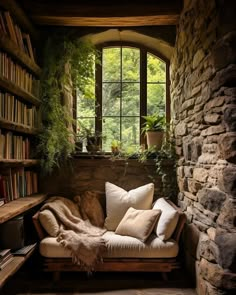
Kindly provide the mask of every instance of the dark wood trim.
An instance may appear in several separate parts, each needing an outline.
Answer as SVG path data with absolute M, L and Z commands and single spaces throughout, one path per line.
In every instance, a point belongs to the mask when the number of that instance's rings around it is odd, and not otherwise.
M 37 106 L 39 106 L 41 102 L 40 101 L 40 100 L 30 93 L 25 91 L 25 90 L 16 85 L 12 82 L 2 76 L 0 76 L 0 87 L 5 89 L 8 92 L 12 93 L 12 94 L 24 99 L 24 100 Z
M 136 26 L 159 25 L 175 25 L 177 24 L 182 6 L 182 1 L 166 1 L 153 3 L 148 1 L 143 3 L 135 2 L 125 2 L 108 4 L 106 1 L 100 1 L 99 4 L 93 2 L 88 3 L 83 1 L 71 1 L 59 4 L 55 1 L 38 1 L 33 4 L 28 0 L 24 0 L 24 6 L 27 7 L 27 11 L 34 22 L 41 25 L 81 26 L 127 26 Z
M 2 167 L 6 168 L 7 167 L 15 167 L 22 166 L 27 167 L 34 166 L 39 164 L 39 160 L 35 159 L 0 159 L 0 163 Z
M 47 196 L 46 194 L 36 194 L 34 195 L 25 197 L 14 200 L 0 207 L 0 224 L 5 222 L 10 219 L 30 209 L 46 200 Z
M 14 131 L 21 133 L 27 134 L 34 135 L 38 133 L 38 129 L 22 124 L 10 121 L 0 117 L 0 127 L 6 129 Z

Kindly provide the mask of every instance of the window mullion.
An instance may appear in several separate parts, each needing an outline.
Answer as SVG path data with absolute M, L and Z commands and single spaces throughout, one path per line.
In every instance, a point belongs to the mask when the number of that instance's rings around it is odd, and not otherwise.
M 141 49 L 140 52 L 140 131 L 145 120 L 141 117 L 144 116 L 147 114 L 147 51 L 143 49 Z M 144 135 L 141 135 L 140 133 L 140 141 L 141 145 L 144 144 L 145 144 L 145 140 Z
M 102 74 L 102 49 L 100 49 L 101 55 L 100 53 L 101 59 L 101 63 L 97 63 L 96 65 L 95 74 L 95 82 L 96 80 L 95 87 L 95 95 L 96 99 L 95 104 L 95 130 L 99 132 L 102 132 L 102 91 L 103 87 Z

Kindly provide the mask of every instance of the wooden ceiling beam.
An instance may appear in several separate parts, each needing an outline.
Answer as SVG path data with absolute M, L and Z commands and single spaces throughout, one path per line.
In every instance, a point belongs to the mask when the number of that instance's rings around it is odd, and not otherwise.
M 29 0 L 23 0 L 23 5 L 33 22 L 40 25 L 50 25 L 73 26 L 134 26 L 157 25 L 173 25 L 177 24 L 182 6 L 182 0 L 177 0 L 153 1 L 147 0 L 142 3 L 136 3 L 131 0 L 127 3 L 124 1 L 108 4 L 103 1 L 99 2 L 91 1 L 56 1 L 54 0 L 50 1 L 38 0 L 33 3 Z
M 56 16 L 32 16 L 33 21 L 38 24 L 43 25 L 67 26 L 90 26 L 105 27 L 116 26 L 121 27 L 128 26 L 126 27 L 133 26 L 144 26 L 167 25 L 174 25 L 178 23 L 179 16 L 177 15 L 168 16 L 164 15 L 158 15 L 156 16 L 147 16 L 125 17 L 70 17 L 60 16 L 62 17 Z

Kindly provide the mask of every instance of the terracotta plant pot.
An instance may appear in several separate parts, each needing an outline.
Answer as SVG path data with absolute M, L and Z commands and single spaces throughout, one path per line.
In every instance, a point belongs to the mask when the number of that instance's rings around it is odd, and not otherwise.
M 147 143 L 148 148 L 154 147 L 155 146 L 157 150 L 161 149 L 163 138 L 164 132 L 162 131 L 148 131 L 147 133 L 146 131 Z

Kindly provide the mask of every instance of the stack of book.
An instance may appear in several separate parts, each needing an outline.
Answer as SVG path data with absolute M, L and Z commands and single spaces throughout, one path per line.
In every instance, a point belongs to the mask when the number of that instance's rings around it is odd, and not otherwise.
M 13 260 L 13 256 L 11 252 L 11 249 L 0 249 L 0 270 L 4 269 L 5 266 Z

